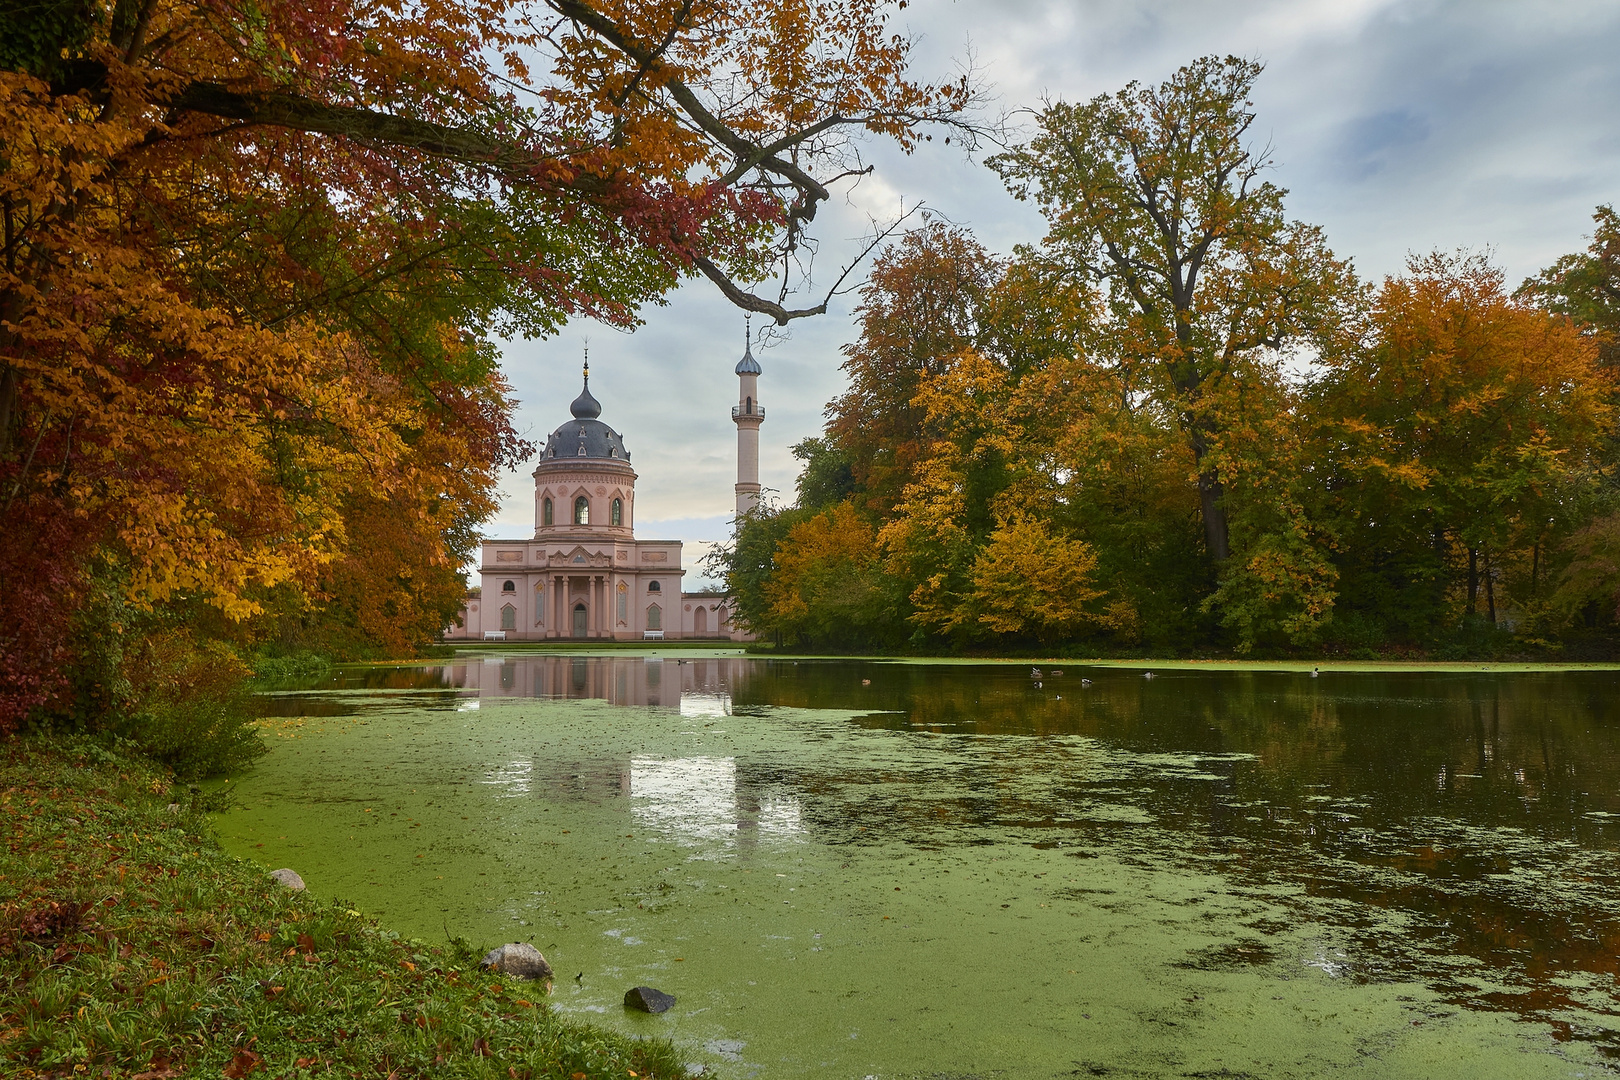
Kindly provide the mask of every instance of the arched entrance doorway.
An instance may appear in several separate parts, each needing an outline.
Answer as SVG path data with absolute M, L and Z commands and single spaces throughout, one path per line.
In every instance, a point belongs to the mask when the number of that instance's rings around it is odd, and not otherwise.
M 576 604 L 573 610 L 573 637 L 582 638 L 587 636 L 588 617 L 586 604 L 581 602 Z

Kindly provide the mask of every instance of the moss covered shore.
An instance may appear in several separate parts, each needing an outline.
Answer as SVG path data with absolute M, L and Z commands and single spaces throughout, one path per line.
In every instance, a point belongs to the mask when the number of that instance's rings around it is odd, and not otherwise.
M 15 739 L 0 745 L 0 1036 L 0 1075 L 19 1078 L 104 1077 L 157 1080 L 183 1076 L 300 1078 L 318 1076 L 556 1078 L 567 1080 L 685 1075 L 674 1049 L 668 1042 L 632 1039 L 560 1018 L 548 1007 L 541 987 L 477 971 L 478 950 L 459 941 L 439 944 L 400 938 L 340 901 L 325 902 L 270 884 L 261 868 L 222 852 L 213 837 L 200 796 L 148 762 L 85 740 Z

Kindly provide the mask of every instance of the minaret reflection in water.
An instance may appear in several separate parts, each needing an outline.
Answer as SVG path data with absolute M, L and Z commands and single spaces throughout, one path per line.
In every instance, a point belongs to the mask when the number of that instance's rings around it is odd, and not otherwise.
M 771 779 L 751 778 L 732 756 L 661 757 L 637 754 L 627 760 L 587 759 L 562 763 L 537 756 L 491 770 L 483 780 L 506 796 L 596 802 L 627 797 L 632 825 L 684 846 L 717 846 L 724 850 L 757 842 L 790 843 L 807 838 L 799 797 Z M 731 714 L 732 692 L 747 676 L 751 662 L 743 658 L 672 659 L 509 655 L 443 666 L 445 683 L 463 688 L 463 708 L 490 699 L 532 698 L 603 701 L 621 707 L 645 707 L 676 714 L 685 720 L 718 722 Z

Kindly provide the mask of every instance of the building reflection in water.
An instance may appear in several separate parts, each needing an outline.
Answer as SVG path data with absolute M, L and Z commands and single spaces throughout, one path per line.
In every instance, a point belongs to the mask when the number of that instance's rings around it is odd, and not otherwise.
M 679 708 L 685 716 L 728 716 L 733 689 L 743 684 L 754 661 L 741 657 L 689 659 L 582 657 L 534 655 L 494 657 L 443 665 L 436 670 L 445 683 L 473 693 L 477 699 L 506 698 L 601 699 L 615 705 Z
M 561 761 L 537 756 L 491 769 L 482 780 L 502 797 L 534 797 L 567 801 L 601 802 L 624 797 L 634 825 L 684 845 L 746 846 L 756 842 L 791 843 L 806 838 L 800 799 L 776 778 L 753 778 L 730 756 L 653 757 L 640 755 L 618 761 L 600 759 Z M 442 666 L 444 682 L 464 689 L 466 706 L 494 698 L 599 699 L 615 705 L 667 709 L 689 719 L 715 719 L 730 716 L 733 690 L 742 686 L 753 661 L 743 658 L 682 659 L 542 656 L 499 656 Z

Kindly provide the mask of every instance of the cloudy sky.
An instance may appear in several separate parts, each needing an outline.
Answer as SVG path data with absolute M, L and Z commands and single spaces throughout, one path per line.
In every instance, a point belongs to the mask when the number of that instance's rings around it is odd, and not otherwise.
M 1267 65 L 1256 92 L 1259 138 L 1271 140 L 1292 216 L 1324 226 L 1334 247 L 1370 279 L 1399 272 L 1410 252 L 1488 248 L 1514 284 L 1558 256 L 1583 247 L 1594 206 L 1620 198 L 1620 4 L 1591 0 L 913 0 L 898 21 L 917 38 L 916 69 L 924 77 L 950 74 L 969 57 L 1004 110 L 1035 106 L 1045 99 L 1083 100 L 1134 81 L 1157 82 L 1199 55 L 1238 53 Z M 699 543 L 726 535 L 733 502 L 735 432 L 728 415 L 738 391 L 732 369 L 742 349 L 743 319 L 701 280 L 644 312 L 645 324 L 631 335 L 580 322 L 550 340 L 508 342 L 505 367 L 520 399 L 518 425 L 539 440 L 567 416 L 567 404 L 578 393 L 581 344 L 589 337 L 595 391 L 607 422 L 623 432 L 638 471 L 637 535 L 688 540 L 688 584 L 696 584 Z M 822 266 L 831 268 L 875 218 L 921 199 L 999 252 L 1040 237 L 1043 223 L 1031 207 L 1013 200 L 981 160 L 935 142 L 908 158 L 875 144 L 865 149 L 878 172 L 821 214 Z M 761 353 L 760 399 L 769 414 L 761 432 L 762 482 L 791 500 L 796 469 L 787 447 L 820 430 L 823 406 L 841 390 L 840 349 L 854 334 L 851 295 L 821 318 L 794 323 L 790 338 Z M 487 530 L 491 536 L 527 536 L 533 529 L 532 482 L 525 469 L 507 479 L 505 508 Z

